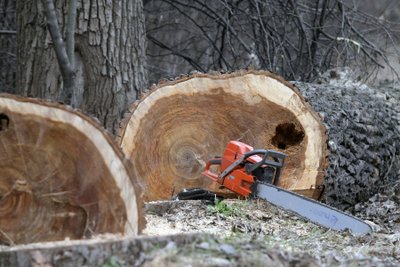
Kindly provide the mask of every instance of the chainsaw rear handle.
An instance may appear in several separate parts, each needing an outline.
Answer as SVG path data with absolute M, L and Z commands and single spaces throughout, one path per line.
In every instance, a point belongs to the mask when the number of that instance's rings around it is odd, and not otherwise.
M 210 160 L 207 163 L 203 172 L 203 174 L 207 176 L 214 181 L 218 182 L 218 174 L 214 173 L 210 171 L 210 167 L 214 165 L 221 165 L 222 159 L 223 158 L 214 158 Z

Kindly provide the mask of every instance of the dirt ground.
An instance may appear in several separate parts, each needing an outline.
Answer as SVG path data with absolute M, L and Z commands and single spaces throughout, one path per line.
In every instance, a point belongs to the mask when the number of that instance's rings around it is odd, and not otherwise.
M 226 200 L 215 205 L 200 201 L 188 200 L 190 201 L 165 201 L 146 203 L 147 226 L 140 237 L 125 237 L 112 235 L 98 236 L 88 240 L 74 240 L 23 245 L 12 247 L 0 247 L 0 266 L 31 266 L 35 267 L 100 266 L 104 267 L 133 266 L 155 267 L 162 266 L 191 266 L 195 267 L 206 266 L 303 266 L 400 266 L 400 230 L 393 231 L 394 227 L 399 228 L 400 220 L 375 226 L 375 232 L 364 236 L 355 236 L 348 232 L 337 232 L 319 227 L 260 200 Z M 399 212 L 398 205 L 395 213 L 393 209 L 387 209 L 388 204 L 378 206 L 390 211 L 390 216 Z M 375 205 L 380 199 L 373 199 Z M 372 212 L 374 205 L 368 208 Z
M 153 236 L 184 233 L 204 233 L 212 235 L 207 240 L 195 243 L 190 246 L 177 246 L 172 243 L 157 251 L 152 259 L 146 262 L 144 266 L 292 266 L 400 266 L 400 231 L 393 232 L 384 226 L 375 225 L 375 233 L 364 236 L 355 236 L 347 232 L 337 232 L 314 225 L 260 200 L 229 200 L 214 206 L 201 201 L 170 201 L 147 203 L 146 208 L 147 227 L 144 231 L 144 235 Z M 399 227 L 400 221 L 392 223 Z

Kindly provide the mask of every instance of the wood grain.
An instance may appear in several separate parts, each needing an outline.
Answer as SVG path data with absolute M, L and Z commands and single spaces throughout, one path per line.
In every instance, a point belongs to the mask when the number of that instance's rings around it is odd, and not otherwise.
M 277 76 L 265 71 L 259 72 L 252 71 L 227 74 L 198 74 L 162 83 L 154 87 L 138 102 L 133 104 L 123 123 L 118 141 L 126 155 L 134 166 L 135 174 L 142 182 L 145 189 L 145 200 L 168 199 L 184 188 L 201 187 L 215 190 L 217 186 L 200 174 L 205 162 L 212 157 L 223 154 L 225 147 L 229 140 L 240 140 L 257 148 L 274 149 L 288 154 L 288 158 L 281 182 L 281 186 L 318 199 L 321 194 L 324 174 L 327 164 L 326 130 L 322 124 L 320 118 L 304 100 L 295 87 Z
M 7 244 L 15 244 L 44 241 L 61 240 L 67 237 L 73 239 L 86 238 L 98 233 L 120 233 L 130 235 L 136 235 L 142 227 L 142 221 L 140 193 L 135 183 L 129 163 L 125 162 L 123 155 L 98 123 L 86 116 L 68 107 L 27 98 L 21 98 L 9 95 L 0 95 L 0 112 L 2 120 L 0 131 L 0 241 Z

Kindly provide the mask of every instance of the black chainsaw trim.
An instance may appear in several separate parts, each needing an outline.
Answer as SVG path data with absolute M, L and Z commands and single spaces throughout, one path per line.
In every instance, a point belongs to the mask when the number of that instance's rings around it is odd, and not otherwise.
M 200 188 L 194 188 L 190 189 L 184 189 L 180 192 L 178 193 L 174 199 L 179 200 L 203 200 L 210 201 L 214 203 L 223 199 L 222 197 L 216 195 L 216 193 Z

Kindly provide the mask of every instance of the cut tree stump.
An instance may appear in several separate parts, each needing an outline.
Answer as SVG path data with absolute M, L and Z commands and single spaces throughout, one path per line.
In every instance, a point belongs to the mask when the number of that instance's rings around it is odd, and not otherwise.
M 219 191 L 218 186 L 200 174 L 207 160 L 215 156 L 221 156 L 229 140 L 240 140 L 256 148 L 282 151 L 288 155 L 285 168 L 280 181 L 280 186 L 317 199 L 321 196 L 327 160 L 326 131 L 318 114 L 308 105 L 295 87 L 278 76 L 265 71 L 254 71 L 226 74 L 197 74 L 172 81 L 163 82 L 153 88 L 139 101 L 133 104 L 123 123 L 118 140 L 125 154 L 133 164 L 136 177 L 143 182 L 145 200 L 150 201 L 170 198 L 184 188 L 200 187 Z
M 139 192 L 138 187 L 133 178 L 130 163 L 125 160 L 119 148 L 97 122 L 69 107 L 28 98 L 22 98 L 10 95 L 0 94 L 0 242 L 9 245 L 34 242 L 85 238 L 102 233 L 118 233 L 136 236 L 144 225 Z

